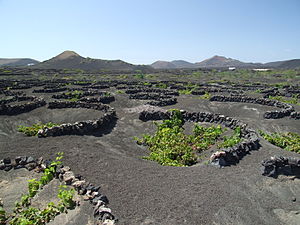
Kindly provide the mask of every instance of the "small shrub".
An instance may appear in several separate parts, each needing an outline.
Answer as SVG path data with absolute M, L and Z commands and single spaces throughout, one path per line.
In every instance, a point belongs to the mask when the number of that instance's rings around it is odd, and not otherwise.
M 122 90 L 117 90 L 116 93 L 120 94 L 124 94 L 125 92 Z
M 205 92 L 205 94 L 201 96 L 200 95 L 200 99 L 210 99 L 211 98 L 211 94 L 209 92 Z
M 192 89 L 186 88 L 188 89 L 178 90 L 178 91 L 180 95 L 185 94 L 186 95 L 190 95 L 192 93 Z
M 195 164 L 197 161 L 197 157 L 196 153 L 207 149 L 216 142 L 220 135 L 222 134 L 223 130 L 220 126 L 213 126 L 206 128 L 196 124 L 193 131 L 193 134 L 191 135 L 184 134 L 184 130 L 183 125 L 184 123 L 181 112 L 178 110 L 172 110 L 172 116 L 169 120 L 164 120 L 161 124 L 154 122 L 158 129 L 154 135 L 144 135 L 142 139 L 136 138 L 138 144 L 146 144 L 149 148 L 150 152 L 149 156 L 143 157 L 146 159 L 156 161 L 161 165 L 176 166 L 189 166 Z
M 0 203 L 0 224 L 6 224 L 7 218 L 6 211 L 3 209 L 3 205 L 1 201 Z
M 259 132 L 261 136 L 272 144 L 273 144 L 281 148 L 286 150 L 291 151 L 298 153 L 300 153 L 300 136 L 299 134 L 290 132 L 286 133 L 274 133 L 268 134 L 260 130 Z
M 232 147 L 237 144 L 241 141 L 241 129 L 242 128 L 238 127 L 236 129 L 235 127 L 234 134 L 232 136 L 228 137 L 224 136 L 223 138 L 223 142 L 219 144 L 218 143 L 218 148 L 227 148 Z
M 166 89 L 168 87 L 167 84 L 163 83 L 157 83 L 159 84 L 156 84 L 153 86 L 161 89 Z
M 75 191 L 74 189 L 68 189 L 67 186 L 63 185 L 62 185 L 59 187 L 58 196 L 64 206 L 68 209 L 73 209 L 75 207 L 76 203 L 73 199 Z
M 286 103 L 291 104 L 293 104 L 300 105 L 300 102 L 298 102 L 298 97 L 299 96 L 295 95 L 291 98 L 287 99 L 288 98 L 284 98 L 281 96 L 269 96 L 269 99 L 271 99 Z
M 45 124 L 40 123 L 34 124 L 33 125 L 28 127 L 21 125 L 18 127 L 18 131 L 23 133 L 27 135 L 28 136 L 37 136 L 39 130 L 47 127 L 48 128 L 55 127 L 53 126 L 57 126 L 59 125 L 51 122 L 49 122 Z

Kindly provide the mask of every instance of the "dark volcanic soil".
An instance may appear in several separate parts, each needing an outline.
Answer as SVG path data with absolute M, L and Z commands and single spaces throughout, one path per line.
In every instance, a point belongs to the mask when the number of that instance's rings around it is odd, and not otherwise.
M 45 121 L 55 117 L 52 111 L 50 117 L 46 106 L 18 116 L 0 116 L 0 158 L 24 155 L 31 155 L 37 157 L 54 158 L 56 153 L 61 151 L 65 152 L 64 164 L 69 165 L 75 173 L 81 174 L 89 181 L 97 185 L 101 185 L 101 192 L 107 195 L 114 215 L 119 219 L 119 224 L 133 225 L 138 224 L 176 225 L 187 224 L 193 225 L 206 224 L 241 224 L 245 225 L 262 224 L 300 224 L 300 181 L 282 177 L 275 179 L 262 176 L 260 170 L 260 161 L 276 154 L 287 156 L 299 156 L 298 154 L 282 150 L 262 140 L 260 149 L 244 157 L 238 165 L 221 169 L 202 164 L 187 168 L 167 167 L 161 166 L 154 162 L 141 159 L 147 152 L 146 148 L 135 144 L 133 137 L 154 131 L 155 127 L 152 122 L 143 122 L 139 120 L 137 112 L 131 112 L 127 109 L 142 105 L 141 101 L 128 99 L 125 95 L 118 95 L 115 102 L 110 104 L 116 109 L 118 119 L 116 125 L 103 136 L 67 136 L 43 138 L 27 137 L 16 131 L 17 125 L 38 120 Z M 238 118 L 255 128 L 270 131 L 291 131 L 300 133 L 300 121 L 291 120 L 287 118 L 275 120 L 263 120 L 263 113 L 271 107 L 250 104 L 209 102 L 188 96 L 178 98 L 178 104 L 163 108 L 178 108 L 193 111 L 217 112 Z M 63 122 L 76 117 L 67 110 L 62 110 L 57 117 Z M 81 115 L 80 119 L 93 119 L 94 114 L 87 112 Z

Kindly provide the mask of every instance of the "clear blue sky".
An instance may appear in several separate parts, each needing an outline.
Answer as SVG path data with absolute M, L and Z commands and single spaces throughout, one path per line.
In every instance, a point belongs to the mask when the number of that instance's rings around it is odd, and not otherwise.
M 170 60 L 181 59 L 193 62 L 197 62 L 214 55 L 221 55 L 249 62 L 262 62 L 300 58 L 300 0 L 141 0 L 4 0 L 0 0 L 0 57 L 28 57 L 40 60 L 46 60 L 66 50 L 73 50 L 85 57 L 108 59 L 121 59 L 131 63 L 149 64 L 157 60 Z

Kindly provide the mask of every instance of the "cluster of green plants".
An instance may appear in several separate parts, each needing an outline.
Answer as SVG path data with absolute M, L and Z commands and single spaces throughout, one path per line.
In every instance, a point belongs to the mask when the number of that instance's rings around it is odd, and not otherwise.
M 66 213 L 70 209 L 74 209 L 77 203 L 73 199 L 75 191 L 74 189 L 69 189 L 64 185 L 60 185 L 57 196 L 61 200 L 56 204 L 53 202 L 49 202 L 45 208 L 43 209 L 32 207 L 30 205 L 21 207 L 18 206 L 13 212 L 15 213 L 5 218 L 9 220 L 9 224 L 16 225 L 43 225 L 49 222 L 55 218 L 55 217 L 61 213 Z
M 155 84 L 154 87 L 162 89 L 167 89 L 168 85 L 165 83 L 160 83 L 162 82 Z
M 82 85 L 89 84 L 92 82 L 88 80 L 86 81 L 76 81 L 72 84 L 77 85 Z
M 120 79 L 127 79 L 128 77 L 128 75 L 124 74 L 123 75 L 119 75 L 115 78 Z
M 148 82 L 143 82 L 142 85 L 147 86 L 151 86 L 152 84 Z
M 298 99 L 298 95 L 293 95 L 293 97 L 288 99 L 283 97 L 284 96 L 269 96 L 269 99 L 271 99 L 286 103 L 291 104 L 293 104 L 300 105 L 300 103 Z
M 201 96 L 200 95 L 200 99 L 210 99 L 211 98 L 211 94 L 209 92 L 205 92 L 205 94 Z
M 196 71 L 192 73 L 192 77 L 193 76 L 197 78 L 201 78 L 203 74 L 202 73 L 201 71 Z
M 234 130 L 234 134 L 233 135 L 229 137 L 225 136 L 222 137 L 223 140 L 224 141 L 218 144 L 218 148 L 227 148 L 232 147 L 237 144 L 240 143 L 242 138 L 241 129 L 240 127 L 236 127 Z
M 1 224 L 6 224 L 7 218 L 6 212 L 3 208 L 3 204 L 1 200 L 0 201 L 0 224 L 3 225 Z
M 187 89 L 178 90 L 179 94 L 181 95 L 185 94 L 186 95 L 190 95 L 192 93 L 193 89 L 191 89 L 187 88 Z
M 120 94 L 124 94 L 126 92 L 122 90 L 117 90 L 116 93 Z
M 195 124 L 193 131 L 193 134 L 189 135 L 185 134 L 183 127 L 184 123 L 181 112 L 178 110 L 172 110 L 172 114 L 171 118 L 160 123 L 155 122 L 157 129 L 154 135 L 145 134 L 142 139 L 136 138 L 138 144 L 144 144 L 148 146 L 150 151 L 150 155 L 143 158 L 155 161 L 162 165 L 175 166 L 189 166 L 195 164 L 197 161 L 197 153 L 207 149 L 212 145 L 216 143 L 220 136 L 224 131 L 219 125 L 217 126 L 205 127 Z
M 109 92 L 104 92 L 103 95 L 107 97 L 111 96 L 111 93 Z
M 60 185 L 57 196 L 60 199 L 58 203 L 49 202 L 46 207 L 42 209 L 31 207 L 31 202 L 33 198 L 38 192 L 44 186 L 50 182 L 54 178 L 56 167 L 61 164 L 61 160 L 63 157 L 63 153 L 58 153 L 56 159 L 45 169 L 43 174 L 40 180 L 33 179 L 28 181 L 28 194 L 22 195 L 20 201 L 16 202 L 14 211 L 11 215 L 7 215 L 3 209 L 1 203 L 0 208 L 0 224 L 24 225 L 44 225 L 52 220 L 61 213 L 66 213 L 68 209 L 72 209 L 76 207 L 76 203 L 73 199 L 76 190 L 67 188 L 68 187 L 64 185 Z
M 65 94 L 67 97 L 66 101 L 67 99 L 67 101 L 76 102 L 80 100 L 80 99 L 83 95 L 83 91 L 77 90 L 75 90 L 71 92 L 65 92 Z
M 55 126 L 59 126 L 59 124 L 51 123 L 53 122 L 49 122 L 45 124 L 40 123 L 34 124 L 31 126 L 25 126 L 21 125 L 18 127 L 18 131 L 23 133 L 27 135 L 28 136 L 37 136 L 39 130 L 45 128 L 50 128 Z
M 189 95 L 193 93 L 191 92 L 195 90 L 200 87 L 196 84 L 189 82 L 189 83 L 182 85 L 187 89 L 183 89 L 178 91 L 180 95 L 181 94 L 184 94 Z
M 270 85 L 278 88 L 282 88 L 281 89 L 287 86 L 290 86 L 292 84 L 289 82 L 277 82 L 273 84 Z
M 296 133 L 291 132 L 283 133 L 273 133 L 269 134 L 260 130 L 259 132 L 261 136 L 272 144 L 289 151 L 294 151 L 292 152 L 300 153 L 300 135 Z
M 145 76 L 141 70 L 136 70 L 136 74 L 133 75 L 134 78 L 139 79 L 144 79 L 145 77 Z
M 82 97 L 83 91 L 77 90 L 75 90 L 71 92 L 66 92 L 65 95 L 70 96 L 77 98 L 78 98 Z

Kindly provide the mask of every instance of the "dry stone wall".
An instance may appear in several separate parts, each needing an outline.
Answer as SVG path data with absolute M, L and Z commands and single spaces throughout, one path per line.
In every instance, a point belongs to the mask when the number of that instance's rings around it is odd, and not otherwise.
M 109 224 L 113 225 L 117 220 L 108 206 L 109 202 L 108 198 L 104 195 L 100 193 L 100 186 L 96 186 L 91 183 L 87 181 L 80 175 L 75 174 L 68 166 L 60 165 L 55 167 L 54 177 L 67 185 L 72 186 L 77 192 L 77 193 L 83 197 L 83 199 L 89 201 L 93 208 L 94 216 L 97 222 L 96 224 Z M 30 156 L 20 156 L 13 159 L 9 158 L 5 158 L 0 160 L 0 169 L 7 172 L 13 169 L 25 168 L 30 171 L 38 172 L 42 172 L 51 165 L 51 160 L 45 160 L 41 157 L 36 159 Z
M 294 111 L 294 107 L 288 104 L 275 100 L 260 98 L 256 98 L 244 96 L 233 96 L 215 95 L 210 98 L 210 101 L 227 102 L 237 102 L 250 103 L 263 105 L 276 107 L 281 109 L 282 110 L 278 110 L 268 111 L 264 113 L 264 118 L 269 119 L 276 119 L 285 117 L 290 116 L 293 111 Z
M 60 125 L 49 128 L 43 128 L 38 131 L 38 137 L 42 138 L 43 137 L 55 136 L 70 135 L 82 135 L 87 134 L 105 129 L 107 127 L 117 119 L 116 112 L 114 109 L 107 105 L 99 103 L 72 102 L 50 102 L 48 108 L 52 109 L 71 108 L 85 108 L 97 110 L 106 112 L 103 116 L 98 119 L 94 120 L 88 120 L 79 122 L 62 124 Z
M 270 177 L 276 178 L 281 174 L 285 175 L 296 176 L 300 179 L 300 158 L 295 158 L 279 156 L 274 156 L 269 159 L 263 160 L 261 164 L 262 164 L 262 175 Z
M 234 146 L 229 148 L 223 149 L 213 154 L 210 159 L 212 164 L 220 167 L 227 166 L 238 163 L 244 156 L 248 154 L 253 150 L 258 150 L 260 146 L 258 137 L 257 133 L 246 124 L 237 119 L 223 115 L 219 114 L 215 114 L 206 112 L 188 112 L 181 110 L 184 121 L 197 122 L 203 122 L 216 123 L 221 124 L 232 129 L 239 127 L 241 128 L 242 140 L 241 142 Z M 173 112 L 167 111 L 150 110 L 146 111 L 142 111 L 139 115 L 139 119 L 143 121 L 154 120 L 163 120 L 171 118 Z
M 31 111 L 35 109 L 43 106 L 47 104 L 46 103 L 44 99 L 31 96 L 21 96 L 19 97 L 15 97 L 14 101 L 31 101 L 22 104 L 16 105 L 4 104 L 0 104 L 0 115 L 15 115 Z

